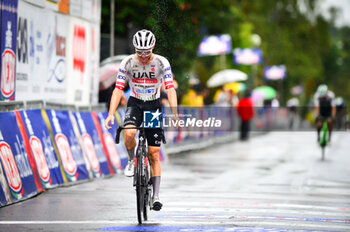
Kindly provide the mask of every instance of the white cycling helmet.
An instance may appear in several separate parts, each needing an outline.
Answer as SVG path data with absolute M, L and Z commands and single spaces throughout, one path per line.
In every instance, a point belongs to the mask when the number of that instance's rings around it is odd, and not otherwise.
M 133 44 L 136 49 L 144 50 L 151 49 L 154 47 L 156 40 L 156 39 L 154 35 L 151 31 L 143 29 L 135 33 L 135 34 L 133 37 Z
M 337 97 L 335 100 L 335 105 L 340 106 L 344 103 L 344 99 L 341 97 Z
M 325 96 L 327 94 L 328 90 L 328 89 L 327 85 L 323 84 L 319 85 L 317 89 L 317 94 L 318 92 L 319 96 Z

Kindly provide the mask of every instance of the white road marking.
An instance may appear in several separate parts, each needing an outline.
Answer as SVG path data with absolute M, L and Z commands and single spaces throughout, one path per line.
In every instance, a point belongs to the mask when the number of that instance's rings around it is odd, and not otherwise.
M 176 226 L 185 225 L 201 226 L 216 225 L 223 227 L 237 227 L 242 226 L 247 227 L 251 226 L 252 228 L 259 227 L 263 227 L 286 228 L 301 229 L 299 228 L 318 230 L 316 229 L 339 230 L 347 231 L 350 229 L 350 225 L 348 226 L 337 225 L 323 224 L 314 224 L 298 222 L 294 223 L 290 221 L 286 222 L 287 223 L 262 221 L 256 222 L 252 221 L 240 222 L 233 221 L 229 222 L 195 221 L 177 221 L 155 220 L 151 220 L 144 223 L 144 225 L 158 223 L 158 226 L 167 226 L 172 225 Z M 57 220 L 59 221 L 0 221 L 0 225 L 37 225 L 70 224 L 98 224 L 102 226 L 108 227 L 108 225 L 133 225 L 137 226 L 138 224 L 137 220 L 131 221 L 109 221 L 105 220 L 87 221 L 72 221 L 68 220 L 64 221 Z

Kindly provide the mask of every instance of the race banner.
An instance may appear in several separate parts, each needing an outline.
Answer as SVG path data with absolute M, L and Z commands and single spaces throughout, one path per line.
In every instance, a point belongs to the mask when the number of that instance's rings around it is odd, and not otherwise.
M 104 141 L 108 152 L 111 163 L 115 172 L 120 172 L 123 168 L 122 162 L 123 158 L 126 166 L 127 162 L 127 152 L 122 142 L 118 143 L 120 144 L 115 144 L 115 140 L 114 137 L 115 135 L 112 130 L 114 129 L 115 133 L 117 128 L 115 125 L 117 124 L 112 125 L 112 129 L 108 130 L 104 127 L 104 121 L 108 114 L 107 112 L 101 113 L 103 112 L 98 112 L 97 115 L 99 122 L 100 123 Z
M 113 168 L 113 167 L 108 149 L 103 135 L 103 131 L 98 117 L 96 113 L 97 112 L 92 111 L 91 114 L 93 121 L 94 124 L 103 148 L 103 150 L 106 156 L 107 160 L 108 167 L 111 174 L 114 174 L 119 171 L 119 168 L 121 171 L 121 165 L 120 160 L 118 155 L 118 161 L 117 168 Z
M 102 127 L 104 137 L 111 159 L 114 168 L 117 169 L 119 168 L 118 159 L 120 160 L 122 166 L 122 170 L 127 164 L 128 160 L 128 156 L 127 151 L 124 145 L 123 138 L 123 133 L 121 136 L 119 144 L 115 144 L 115 138 L 116 132 L 118 125 L 122 125 L 122 121 L 118 110 L 115 114 L 116 118 L 114 125 L 110 124 L 112 128 L 108 130 L 103 126 Z M 104 122 L 108 115 L 108 112 L 100 112 L 96 115 L 98 115 L 101 125 L 104 125 Z M 113 144 L 114 146 L 111 145 Z
M 285 65 L 276 65 L 274 66 L 269 66 L 264 69 L 264 76 L 266 80 L 280 80 L 285 79 L 287 70 Z
M 16 44 L 17 12 L 18 0 L 0 0 L 0 6 L 1 11 L 0 16 L 0 63 L 0 101 L 6 100 L 7 101 L 11 101 L 15 100 L 16 82 Z
M 85 165 L 85 161 L 82 152 L 75 135 L 71 121 L 70 121 L 68 112 L 64 111 L 46 110 L 47 115 L 49 119 L 52 130 L 53 135 L 60 157 L 62 165 L 66 175 L 69 182 L 73 182 L 86 179 L 89 179 L 89 173 Z
M 28 155 L 26 151 L 22 136 L 17 125 L 16 116 L 14 112 L 2 112 L 0 115 L 0 121 L 5 123 L 0 123 L 0 157 L 2 169 L 5 175 L 8 187 L 12 202 L 13 202 L 36 195 L 38 191 L 30 164 L 28 159 Z M 5 191 L 3 187 L 3 191 L 7 194 Z
M 10 189 L 7 183 L 4 171 L 2 168 L 2 166 L 0 163 L 0 207 L 8 204 L 12 203 L 11 194 Z
M 28 138 L 30 146 L 34 156 L 36 165 L 39 173 L 40 179 L 42 184 L 46 189 L 53 188 L 64 183 L 64 181 L 60 169 L 59 162 L 57 159 L 53 145 L 50 139 L 49 131 L 48 130 L 41 114 L 41 110 L 37 109 L 38 110 L 31 110 L 21 111 L 20 114 L 25 125 Z
M 56 13 L 48 11 L 47 13 L 46 22 L 48 26 L 48 31 L 46 43 L 47 51 L 46 57 L 47 57 L 48 72 L 43 79 L 43 94 L 45 99 L 49 101 L 62 102 L 66 102 L 67 74 L 67 51 L 68 33 L 67 26 L 69 23 L 69 16 Z
M 69 0 L 46 0 L 46 5 L 45 5 L 47 9 L 50 9 L 59 12 L 63 14 L 69 14 Z
M 36 161 L 29 143 L 28 137 L 26 131 L 25 126 L 22 119 L 20 114 L 19 111 L 14 111 L 14 112 L 16 116 L 17 125 L 21 134 L 23 141 L 24 146 L 31 169 L 33 173 L 33 175 L 37 189 L 40 193 L 41 192 L 43 191 L 43 187 L 41 182 L 40 181 L 39 171 L 37 167 Z
M 34 100 L 43 99 L 43 83 L 47 74 L 46 44 L 47 36 L 47 27 L 46 20 L 42 20 L 46 17 L 45 9 L 36 7 L 24 1 L 19 1 L 18 8 L 17 44 L 17 54 L 16 77 L 16 100 Z
M 254 65 L 261 64 L 262 60 L 262 53 L 260 49 L 241 48 L 235 48 L 233 54 L 234 54 L 233 58 L 234 63 L 240 65 Z
M 84 147 L 85 147 L 88 159 L 92 169 L 94 177 L 97 177 L 110 175 L 110 171 L 108 165 L 107 158 L 104 152 L 102 144 L 95 126 L 90 112 L 74 112 L 74 116 L 79 126 L 80 131 Z
M 91 30 L 90 25 L 88 22 L 72 17 L 70 17 L 67 51 L 68 67 L 67 78 L 67 98 L 66 102 L 69 103 L 81 105 L 90 105 L 91 78 L 90 53 L 89 45 L 91 44 Z
M 224 35 L 212 36 L 208 36 L 202 39 L 198 49 L 198 56 L 215 55 L 219 55 L 226 54 L 230 53 L 232 49 L 231 42 L 231 36 L 228 34 L 222 34 Z
M 98 24 L 91 24 L 91 47 L 90 45 L 91 53 L 91 59 L 90 61 L 91 65 L 91 69 L 90 73 L 92 81 L 91 82 L 91 91 L 90 102 L 93 104 L 98 104 L 99 84 L 99 70 L 100 50 L 100 25 Z

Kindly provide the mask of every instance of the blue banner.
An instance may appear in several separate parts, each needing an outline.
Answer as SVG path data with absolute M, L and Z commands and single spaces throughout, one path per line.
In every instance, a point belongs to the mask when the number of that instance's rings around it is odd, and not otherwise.
M 279 66 L 272 66 L 266 67 L 264 71 L 264 75 L 265 79 L 270 80 L 281 80 L 285 78 L 286 76 L 286 66 L 282 65 L 277 65 Z
M 46 110 L 52 129 L 56 145 L 58 149 L 63 167 L 69 181 L 72 182 L 87 179 L 89 179 L 89 173 L 87 169 L 82 151 L 80 147 L 76 138 L 72 124 L 69 117 L 69 112 L 65 111 Z
M 8 189 L 11 196 L 11 201 L 17 201 L 21 199 L 30 197 L 38 193 L 38 191 L 30 164 L 21 133 L 17 125 L 16 117 L 14 112 L 2 112 L 0 115 L 0 122 L 6 122 L 4 123 L 0 123 L 0 158 L 3 172 L 5 173 L 6 181 L 8 185 Z M 3 186 L 2 187 L 3 191 L 6 191 Z
M 42 184 L 46 189 L 55 187 L 59 185 L 64 183 L 63 178 L 60 171 L 59 161 L 57 159 L 53 145 L 50 138 L 49 132 L 46 126 L 41 114 L 41 110 L 37 109 L 38 110 L 29 110 L 20 112 L 22 118 L 25 125 L 30 145 L 33 153 L 40 178 Z
M 199 56 L 212 55 L 219 55 L 226 54 L 230 53 L 232 49 L 231 42 L 231 36 L 228 34 L 222 34 L 224 35 L 214 36 L 209 36 L 204 38 L 201 42 L 198 49 L 198 54 Z
M 107 158 L 104 152 L 102 144 L 92 118 L 91 112 L 77 112 L 73 114 L 78 124 L 82 139 L 83 144 L 85 147 L 88 159 L 90 163 L 94 177 L 98 177 L 102 176 L 111 175 L 108 167 Z
M 0 31 L 1 44 L 0 45 L 0 62 L 1 66 L 0 71 L 0 100 L 9 100 L 11 101 L 15 99 L 15 90 L 16 68 L 16 46 L 17 38 L 16 40 L 17 30 L 17 16 L 18 0 L 0 0 L 1 5 L 0 24 L 1 24 Z
M 123 137 L 121 136 L 119 144 L 115 144 L 115 138 L 116 132 L 118 125 L 122 125 L 122 118 L 120 117 L 118 112 L 115 114 L 118 114 L 119 118 L 116 119 L 113 125 L 111 124 L 110 124 L 112 128 L 108 130 L 104 127 L 104 122 L 108 115 L 108 113 L 106 112 L 99 112 L 98 115 L 103 131 L 106 144 L 109 150 L 111 157 L 111 153 L 113 154 L 117 153 L 118 156 L 120 160 L 123 169 L 127 165 L 128 159 L 128 155 L 125 146 L 124 147 Z M 112 159 L 112 156 L 111 159 L 113 166 L 117 165 L 117 159 L 118 159 L 114 154 L 115 163 L 114 165 Z M 114 144 L 116 151 L 112 148 L 112 144 Z
M 260 49 L 253 49 L 247 48 L 241 49 L 243 48 L 236 48 L 238 49 L 234 49 L 234 53 L 233 60 L 234 58 L 234 63 L 240 65 L 256 65 L 261 63 L 262 61 L 262 53 Z

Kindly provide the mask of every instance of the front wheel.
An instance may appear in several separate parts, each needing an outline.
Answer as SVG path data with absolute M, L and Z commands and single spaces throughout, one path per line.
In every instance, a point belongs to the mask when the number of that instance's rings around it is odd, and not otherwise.
M 138 185 L 136 187 L 137 206 L 137 213 L 138 223 L 141 224 L 142 224 L 142 214 L 141 216 L 143 209 L 143 199 L 142 186 Z

